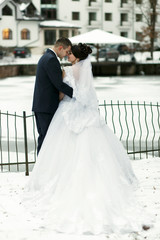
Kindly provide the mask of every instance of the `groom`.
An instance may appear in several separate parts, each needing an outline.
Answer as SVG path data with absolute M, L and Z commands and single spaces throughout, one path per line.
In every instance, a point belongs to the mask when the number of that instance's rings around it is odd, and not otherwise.
M 69 39 L 63 37 L 58 39 L 55 44 L 53 48 L 47 49 L 46 53 L 41 57 L 38 63 L 37 69 L 35 86 L 34 93 L 32 110 L 35 114 L 37 129 L 39 134 L 38 141 L 37 154 L 38 154 L 50 123 L 52 118 L 56 111 L 58 107 L 59 103 L 59 91 L 72 98 L 73 93 L 73 89 L 66 84 L 62 80 L 62 73 L 60 63 L 57 57 L 61 59 L 69 54 L 71 49 L 72 44 Z

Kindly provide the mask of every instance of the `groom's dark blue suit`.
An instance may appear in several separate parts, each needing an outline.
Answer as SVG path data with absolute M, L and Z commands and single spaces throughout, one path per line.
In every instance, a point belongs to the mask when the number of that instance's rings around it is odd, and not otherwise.
M 70 97 L 72 97 L 73 91 L 73 89 L 63 82 L 62 77 L 62 73 L 59 61 L 58 60 L 55 53 L 52 50 L 48 49 L 45 54 L 41 57 L 38 63 L 37 69 L 35 86 L 34 93 L 32 110 L 35 114 L 37 127 L 39 135 L 38 140 L 38 146 L 37 151 L 38 153 L 40 149 L 45 136 L 49 125 L 53 116 L 57 109 L 59 104 L 59 92 L 62 92 Z

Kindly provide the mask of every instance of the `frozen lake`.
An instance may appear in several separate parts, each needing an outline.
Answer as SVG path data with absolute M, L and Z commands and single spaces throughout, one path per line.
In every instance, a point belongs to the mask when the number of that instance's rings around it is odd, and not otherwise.
M 110 102 L 111 100 L 115 101 L 119 100 L 120 101 L 132 101 L 136 102 L 138 101 L 142 102 L 145 101 L 149 103 L 151 102 L 155 103 L 160 101 L 160 76 L 128 76 L 123 77 L 119 76 L 112 77 L 94 77 L 94 84 L 99 102 L 101 103 L 105 100 Z M 4 111 L 15 112 L 13 111 L 21 112 L 24 110 L 31 112 L 33 92 L 34 88 L 35 76 L 19 76 L 17 77 L 13 77 L 0 80 L 0 110 Z
M 127 77 L 116 76 L 112 77 L 94 77 L 94 84 L 99 102 L 99 103 L 103 103 L 105 99 L 108 104 L 112 100 L 115 104 L 119 99 L 120 103 L 133 101 L 135 104 L 138 100 L 141 104 L 145 101 L 147 103 L 160 103 L 160 76 L 129 76 Z M 31 115 L 32 102 L 35 78 L 35 76 L 19 76 L 17 77 L 7 78 L 0 81 L 0 111 L 12 113 L 16 112 L 22 116 L 24 109 L 27 113 L 27 115 Z M 3 143 L 2 147 L 3 151 L 3 158 L 7 163 L 9 158 L 12 162 L 16 162 L 15 137 L 15 124 L 14 117 L 9 117 L 9 137 L 8 135 L 7 118 L 4 114 L 1 118 L 2 130 L 2 139 Z M 134 145 L 139 151 L 139 145 L 140 133 L 137 108 L 134 108 L 134 118 L 136 129 L 136 135 L 134 136 L 135 131 L 132 122 L 132 112 L 130 107 L 127 115 L 129 130 L 128 146 L 132 151 L 133 145 L 133 139 L 135 139 Z M 159 136 L 159 127 L 157 121 L 158 117 L 157 113 L 157 109 L 154 110 L 154 121 L 155 133 L 153 133 L 154 129 L 153 130 L 151 111 L 147 111 L 147 117 L 149 117 L 147 124 L 150 130 L 147 139 L 149 148 L 151 148 L 153 136 L 154 136 L 155 149 L 157 145 Z M 18 145 L 19 159 L 24 159 L 23 126 L 23 119 L 18 117 L 17 121 Z M 28 118 L 27 121 L 28 152 L 31 153 L 30 159 L 34 158 L 34 146 L 33 133 L 32 118 Z M 145 116 L 144 105 L 140 109 L 142 126 L 141 126 L 143 133 L 141 136 L 141 143 L 142 147 L 145 147 L 146 143 L 147 130 L 145 122 Z M 128 131 L 125 124 L 126 114 L 122 106 L 121 115 L 121 121 L 123 124 L 123 133 L 122 140 L 126 142 Z M 114 124 L 116 128 L 115 134 L 120 137 L 122 133 L 119 121 L 119 112 L 114 113 Z M 112 114 L 111 109 L 107 110 L 107 124 L 113 131 Z M 10 138 L 10 156 L 8 156 L 8 137 Z M 104 113 L 104 108 L 101 108 L 101 113 Z

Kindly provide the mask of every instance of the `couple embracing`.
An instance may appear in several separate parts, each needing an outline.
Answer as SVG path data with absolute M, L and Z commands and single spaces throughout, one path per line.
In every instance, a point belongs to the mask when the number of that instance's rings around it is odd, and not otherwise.
M 53 49 L 48 49 L 39 61 L 37 71 L 33 104 L 39 136 L 38 141 L 38 158 L 27 185 L 27 190 L 32 194 L 29 200 L 32 211 L 38 218 L 43 219 L 43 225 L 48 228 L 58 232 L 81 234 L 95 234 L 124 233 L 133 232 L 142 230 L 143 222 L 142 211 L 135 199 L 134 195 L 134 191 L 137 180 L 135 176 L 129 159 L 122 145 L 115 135 L 108 127 L 100 116 L 98 108 L 98 102 L 93 84 L 93 80 L 92 69 L 90 60 L 91 48 L 85 44 L 72 45 L 70 41 L 64 37 L 56 41 Z M 73 65 L 66 67 L 62 72 L 58 58 L 62 58 L 68 55 L 68 60 Z

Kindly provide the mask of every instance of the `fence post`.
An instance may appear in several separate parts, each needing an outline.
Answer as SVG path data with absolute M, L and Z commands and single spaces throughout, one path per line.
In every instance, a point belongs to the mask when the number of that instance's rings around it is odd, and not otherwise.
M 23 118 L 24 132 L 24 141 L 25 155 L 26 170 L 26 176 L 29 176 L 29 171 L 28 156 L 28 151 L 27 136 L 27 132 L 26 117 L 26 113 L 27 112 L 23 111 Z

